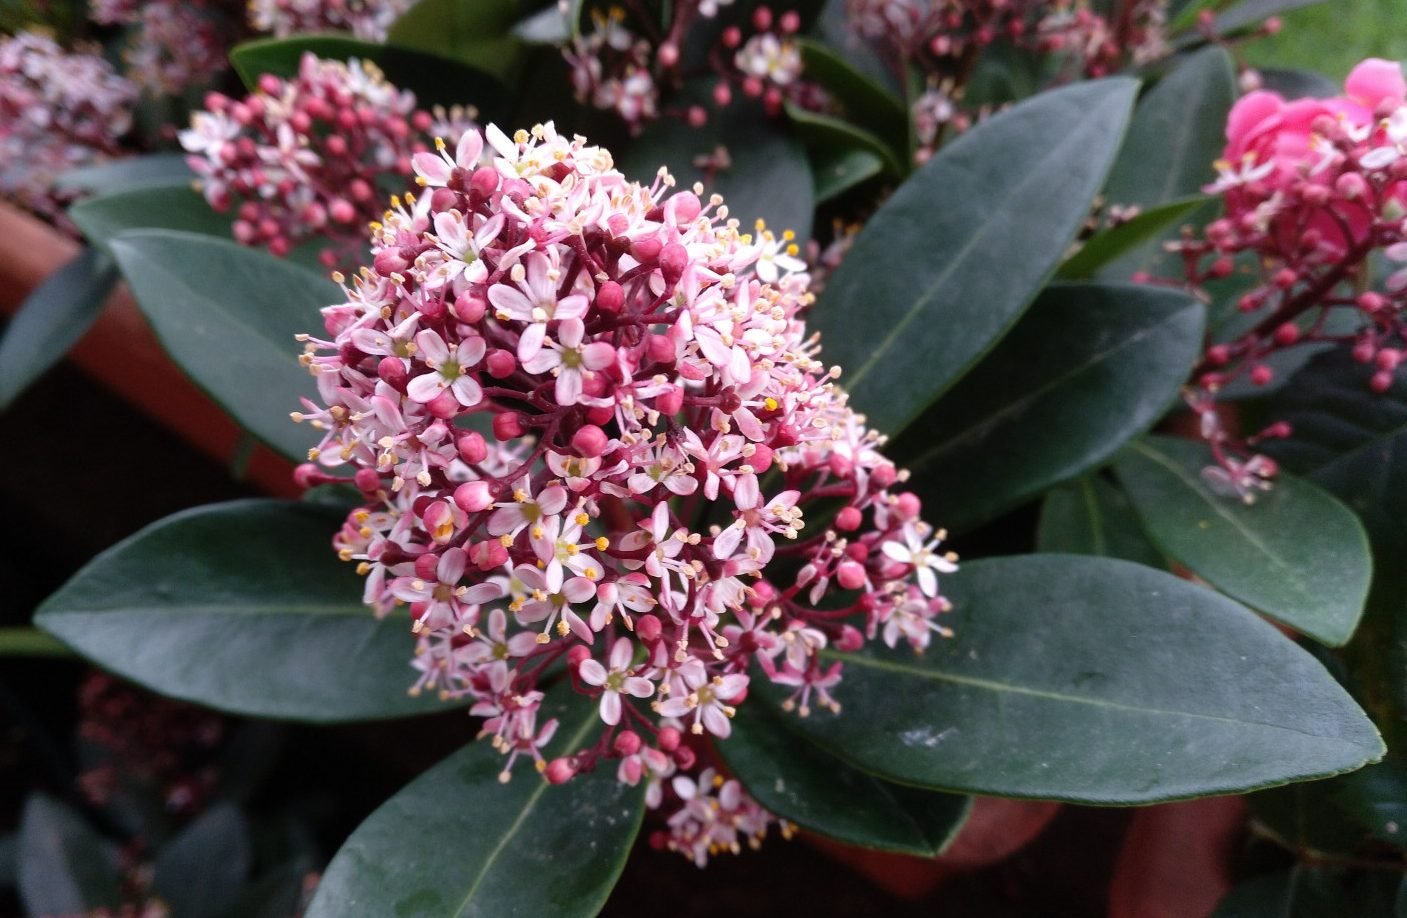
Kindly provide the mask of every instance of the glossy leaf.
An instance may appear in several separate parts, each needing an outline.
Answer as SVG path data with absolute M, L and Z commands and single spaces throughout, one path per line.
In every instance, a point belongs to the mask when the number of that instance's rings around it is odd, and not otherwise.
M 1263 88 L 1279 94 L 1288 100 L 1303 98 L 1328 98 L 1340 94 L 1340 87 L 1327 77 L 1314 71 L 1290 69 L 1259 68 Z
M 414 91 L 418 106 L 427 109 L 433 105 L 471 105 L 479 109 L 484 121 L 500 118 L 505 109 L 506 89 L 496 77 L 461 60 L 424 50 L 365 41 L 349 35 L 300 35 L 286 38 L 265 38 L 242 43 L 230 52 L 231 62 L 245 84 L 253 90 L 261 74 L 270 73 L 283 78 L 296 76 L 303 53 L 312 53 L 319 58 L 346 61 L 353 58 L 374 63 L 397 88 Z
M 17 875 L 19 895 L 28 913 L 37 916 L 86 914 L 100 907 L 116 907 L 119 902 L 119 866 L 116 846 L 106 841 L 77 814 L 56 800 L 41 794 L 34 794 L 25 802 L 17 843 Z
M 889 157 L 908 155 L 909 115 L 899 98 L 879 83 L 871 79 L 855 67 L 834 49 L 816 40 L 802 38 L 799 42 L 803 68 L 807 80 L 819 84 L 842 109 L 844 120 L 865 129 L 889 145 Z
M 410 697 L 406 690 L 414 681 L 409 615 L 396 611 L 379 621 L 361 601 L 361 582 L 331 549 L 330 538 L 345 518 L 327 508 L 277 501 L 253 500 L 210 505 L 179 513 L 151 525 L 93 559 L 39 608 L 35 622 L 96 664 L 163 694 L 237 714 L 322 723 L 395 717 L 445 708 L 436 697 Z
M 811 159 L 816 186 L 816 199 L 818 203 L 832 198 L 880 174 L 897 177 L 901 171 L 890 150 L 875 136 L 833 117 L 817 114 L 788 103 L 785 109 Z
M 1181 221 L 1207 203 L 1208 197 L 1198 196 L 1179 200 L 1148 208 L 1126 222 L 1099 233 L 1086 241 L 1076 253 L 1062 263 L 1056 277 L 1068 280 L 1092 278 L 1106 266 L 1144 244 L 1161 236 L 1170 228 L 1180 225 Z
M 21 392 L 62 358 L 96 321 L 117 279 L 116 269 L 111 260 L 96 249 L 88 248 L 47 278 L 29 295 L 9 322 L 0 341 L 0 412 L 8 407 Z
M 298 362 L 302 347 L 293 336 L 323 328 L 319 308 L 345 298 L 335 285 L 310 271 L 228 241 L 169 231 L 135 231 L 114 240 L 111 247 L 135 297 L 165 349 L 190 378 L 249 431 L 291 459 L 302 460 L 318 438 L 317 430 L 290 422 L 289 412 L 302 408 L 300 398 L 316 398 L 316 382 Z
M 935 518 L 954 530 L 966 530 L 1060 482 L 1102 464 L 1130 439 L 1153 424 L 1176 397 L 1202 347 L 1204 307 L 1182 292 L 1148 286 L 1076 284 L 1050 286 L 995 349 L 894 441 L 887 452 L 913 472 L 914 487 L 928 501 Z
M 681 189 L 703 181 L 706 194 L 721 193 L 731 213 L 749 233 L 757 219 L 763 219 L 776 234 L 791 228 L 803 243 L 810 235 L 815 200 L 810 167 L 801 143 L 757 107 L 737 101 L 725 109 L 710 112 L 707 130 L 698 130 L 680 119 L 666 118 L 651 124 L 619 158 L 616 166 L 631 179 L 649 184 L 662 164 L 668 167 Z M 727 152 L 728 164 L 710 174 L 695 165 L 697 158 L 714 156 L 722 146 Z M 697 84 L 686 88 L 683 100 L 703 99 L 707 87 Z
M 187 164 L 185 153 L 155 153 L 124 158 L 95 165 L 85 166 L 65 172 L 55 182 L 55 188 L 85 193 L 101 194 L 154 184 L 167 185 L 192 182 L 196 177 Z
M 918 657 L 906 647 L 827 657 L 846 660 L 839 716 L 822 712 L 792 723 L 809 738 L 851 765 L 890 780 L 951 791 L 1105 804 L 1135 804 L 1248 790 L 1345 772 L 1382 757 L 1384 747 L 1373 725 L 1320 663 L 1249 610 L 1214 592 L 1161 572 L 1119 560 L 1068 555 L 1037 555 L 970 562 L 943 583 L 956 609 L 944 618 L 957 637 L 937 641 Z M 787 690 L 759 683 L 755 694 L 777 703 Z
M 232 220 L 229 215 L 215 212 L 188 180 L 177 183 L 156 184 L 122 190 L 78 202 L 69 209 L 69 215 L 90 242 L 105 251 L 119 233 L 135 229 L 152 229 L 175 230 L 227 239 L 232 239 Z
M 1037 534 L 1037 551 L 1054 552 L 1119 558 L 1157 568 L 1166 567 L 1163 557 L 1147 538 L 1126 494 L 1122 490 L 1098 474 L 1091 474 L 1051 490 L 1044 499 Z
M 472 743 L 416 779 L 374 812 L 350 837 L 324 873 L 306 918 L 340 918 L 347 915 L 484 916 L 553 916 L 559 918 L 596 915 L 619 875 L 644 813 L 643 789 L 620 784 L 608 762 L 562 786 L 550 786 L 529 767 L 519 767 L 506 785 L 498 780 L 506 759 L 486 741 Z M 549 758 L 578 751 L 602 729 L 596 703 L 574 696 L 565 705 L 545 707 L 540 723 L 555 715 L 561 722 L 546 754 Z
M 1238 93 L 1229 54 L 1215 45 L 1192 55 L 1141 98 L 1129 128 L 1128 137 L 1110 174 L 1104 196 L 1110 204 L 1138 206 L 1147 210 L 1200 194 L 1204 185 L 1215 179 L 1214 160 L 1221 155 L 1225 143 L 1224 129 L 1229 111 Z M 1161 250 L 1161 241 L 1175 234 L 1166 231 L 1104 267 L 1101 274 L 1112 279 L 1126 280 L 1136 272 L 1149 272 L 1159 277 L 1182 277 L 1181 260 Z
M 739 706 L 728 741 L 716 744 L 730 771 L 765 808 L 801 827 L 848 844 L 927 857 L 939 855 L 951 843 L 966 820 L 972 804 L 969 797 L 922 790 L 888 782 L 852 768 L 796 734 L 785 723 L 797 714 L 776 714 L 755 703 Z
M 1215 17 L 1213 29 L 1218 33 L 1226 33 L 1258 24 L 1269 18 L 1292 10 L 1322 3 L 1327 0 L 1243 0 Z
M 232 900 L 238 895 L 250 871 L 252 859 L 252 847 L 249 829 L 244 818 L 232 804 L 224 803 L 210 808 L 156 853 L 152 878 L 152 891 L 170 907 L 172 914 L 188 918 L 221 918 Z
M 1250 505 L 1210 490 L 1200 472 L 1212 461 L 1204 443 L 1164 437 L 1149 437 L 1131 444 L 1114 465 L 1150 538 L 1169 556 L 1227 594 L 1330 646 L 1341 646 L 1352 636 L 1364 607 L 1372 573 L 1372 560 L 1366 536 L 1354 513 L 1321 488 L 1287 474 L 1278 476 L 1272 489 Z
M 522 41 L 512 32 L 521 10 L 513 0 L 419 0 L 391 26 L 387 44 L 428 52 L 462 61 L 501 79 L 511 80 L 523 47 Z
M 1087 212 L 1122 138 L 1136 84 L 1128 79 L 1084 83 L 1045 93 L 997 115 L 948 144 L 895 192 L 870 220 L 831 279 L 811 315 L 812 326 L 823 333 L 824 361 L 844 367 L 841 383 L 876 429 L 896 434 L 954 382 L 1006 332 L 1043 286 Z

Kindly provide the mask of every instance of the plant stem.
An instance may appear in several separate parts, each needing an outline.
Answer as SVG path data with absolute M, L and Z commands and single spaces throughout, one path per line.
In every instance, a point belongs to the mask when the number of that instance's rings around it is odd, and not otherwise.
M 31 626 L 13 626 L 0 628 L 0 656 L 71 658 L 75 656 L 74 652 L 57 639 Z

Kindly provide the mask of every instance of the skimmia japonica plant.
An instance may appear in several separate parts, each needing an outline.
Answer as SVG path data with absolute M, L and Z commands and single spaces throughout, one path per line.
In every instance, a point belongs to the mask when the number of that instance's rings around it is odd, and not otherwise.
M 423 0 L 417 3 L 252 3 L 248 26 L 276 35 L 235 45 L 229 58 L 244 87 L 218 81 L 166 139 L 181 150 L 120 159 L 138 91 L 82 48 L 27 35 L 0 46 L 0 101 L 42 99 L 54 113 L 0 128 L 77 173 L 31 176 L 8 193 L 82 232 L 93 249 L 35 293 L 0 348 L 40 354 L 0 365 L 6 397 L 55 358 L 119 274 L 173 361 L 262 447 L 281 456 L 300 499 L 207 504 L 157 522 L 93 559 L 39 608 L 36 625 L 110 672 L 182 701 L 253 717 L 326 724 L 442 713 L 462 748 L 411 780 L 348 837 L 323 874 L 306 914 L 593 914 L 606 904 L 636 837 L 700 865 L 798 832 L 885 851 L 935 856 L 956 839 L 980 795 L 1123 806 L 1245 792 L 1263 857 L 1226 906 L 1274 900 L 1306 879 L 1347 914 L 1402 880 L 1407 776 L 1396 756 L 1407 690 L 1403 507 L 1403 301 L 1407 283 L 1407 85 L 1396 63 L 1365 60 L 1343 82 L 1247 65 L 1245 45 L 1278 29 L 1274 2 L 1063 2 L 538 3 Z

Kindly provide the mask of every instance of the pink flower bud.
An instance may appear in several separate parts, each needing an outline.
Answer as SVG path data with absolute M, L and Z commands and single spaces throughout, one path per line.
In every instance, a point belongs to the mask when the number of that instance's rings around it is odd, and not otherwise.
M 442 420 L 448 420 L 454 418 L 463 410 L 458 400 L 450 390 L 447 389 L 441 392 L 425 405 L 431 415 Z
M 679 769 L 686 771 L 692 768 L 696 762 L 696 754 L 690 747 L 681 745 L 674 750 L 674 759 Z
M 496 439 L 501 442 L 505 442 L 523 436 L 524 428 L 521 416 L 516 412 L 504 412 L 495 416 L 492 423 L 493 432 Z
M 854 652 L 860 650 L 864 645 L 865 641 L 862 633 L 854 627 L 849 625 L 844 625 L 839 636 L 834 645 L 839 652 Z
M 568 782 L 576 773 L 575 767 L 567 758 L 557 758 L 549 762 L 544 772 L 547 781 L 552 784 L 559 785 Z
M 601 456 L 609 442 L 606 434 L 601 428 L 591 424 L 587 424 L 578 429 L 572 437 L 571 442 L 572 448 L 578 455 L 588 458 L 595 458 Z
M 314 463 L 302 463 L 295 468 L 293 476 L 295 484 L 301 488 L 306 489 L 321 483 L 326 480 L 326 476 Z
M 1250 381 L 1257 386 L 1264 386 L 1269 384 L 1273 378 L 1273 370 L 1267 365 L 1262 364 L 1256 366 L 1251 370 L 1250 377 Z
M 485 362 L 489 375 L 495 379 L 504 379 L 512 375 L 517 366 L 517 361 L 512 352 L 502 349 L 493 349 L 486 355 Z
M 422 580 L 433 581 L 437 579 L 437 569 L 439 556 L 432 552 L 428 552 L 418 556 L 415 560 L 414 565 L 415 575 Z
M 734 49 L 740 46 L 742 40 L 740 28 L 730 25 L 724 29 L 721 37 L 722 43 L 725 48 Z
M 1281 346 L 1288 346 L 1293 344 L 1298 341 L 1301 333 L 1299 328 L 1291 322 L 1286 322 L 1277 327 L 1273 336 L 1275 343 Z
M 862 522 L 862 513 L 858 508 L 851 506 L 846 506 L 839 511 L 835 518 L 835 528 L 843 532 L 852 532 L 858 529 Z
M 666 335 L 652 334 L 647 340 L 647 351 L 650 361 L 657 363 L 672 363 L 675 358 L 675 345 Z
M 487 456 L 487 444 L 484 437 L 478 431 L 466 431 L 457 435 L 455 442 L 457 451 L 461 459 L 467 463 L 474 464 L 482 462 Z
M 470 179 L 470 190 L 472 194 L 480 198 L 487 198 L 498 189 L 500 177 L 496 169 L 490 166 L 479 166 L 473 173 Z
M 569 667 L 573 670 L 577 669 L 582 663 L 592 656 L 590 648 L 582 644 L 577 644 L 571 648 L 568 654 L 567 660 Z
M 672 727 L 662 727 L 657 736 L 657 744 L 660 750 L 667 753 L 675 751 L 679 747 L 681 739 L 680 731 Z
M 1389 371 L 1394 370 L 1402 363 L 1403 351 L 1392 348 L 1384 348 L 1376 354 L 1375 362 L 1378 368 Z
M 865 570 L 861 565 L 853 561 L 844 561 L 837 567 L 837 581 L 844 590 L 857 590 L 864 586 L 866 579 Z
M 663 245 L 657 237 L 651 236 L 632 242 L 631 253 L 640 263 L 647 264 L 656 262 L 660 255 Z
M 1373 342 L 1364 340 L 1356 343 L 1353 348 L 1351 354 L 1354 361 L 1365 364 L 1369 363 L 1373 361 L 1376 350 Z
M 657 54 L 657 59 L 661 67 L 668 69 L 672 69 L 678 64 L 680 57 L 680 51 L 678 45 L 671 41 L 666 41 L 660 45 Z
M 641 641 L 648 644 L 653 643 L 659 639 L 662 633 L 662 626 L 660 620 L 655 615 L 647 613 L 637 617 L 635 625 L 635 632 Z
M 667 286 L 672 287 L 678 283 L 689 263 L 689 256 L 685 247 L 677 243 L 670 243 L 661 250 L 659 258 L 660 269 Z
M 898 496 L 895 508 L 899 516 L 904 519 L 917 519 L 921 512 L 921 499 L 912 492 L 904 492 Z
M 498 540 L 487 540 L 476 544 L 470 550 L 470 559 L 480 571 L 491 571 L 502 567 L 508 561 L 508 551 Z
M 1373 291 L 1369 291 L 1360 295 L 1357 299 L 1357 303 L 1360 308 L 1369 313 L 1375 313 L 1381 311 L 1386 304 L 1386 299 L 1379 293 Z
M 642 745 L 641 736 L 632 730 L 625 730 L 618 734 L 613 743 L 614 750 L 622 756 L 629 756 L 638 753 Z
M 1224 366 L 1230 361 L 1230 348 L 1224 344 L 1218 344 L 1209 348 L 1206 353 L 1206 360 L 1208 364 L 1219 367 Z
M 773 13 L 770 7 L 766 5 L 761 5 L 754 9 L 752 20 L 754 28 L 759 31 L 764 32 L 770 30 L 773 22 Z
M 597 288 L 595 299 L 595 305 L 598 310 L 610 314 L 618 314 L 624 306 L 625 300 L 623 288 L 616 281 L 606 281 Z
M 489 484 L 481 480 L 476 480 L 463 483 L 457 487 L 454 493 L 454 501 L 464 512 L 475 513 L 486 509 L 493 505 L 493 497 Z
M 728 106 L 731 102 L 732 90 L 728 83 L 721 81 L 714 86 L 712 93 L 713 99 L 716 105 L 721 108 Z
M 687 111 L 687 121 L 690 126 L 696 128 L 702 128 L 707 124 L 708 118 L 707 110 L 697 104 L 689 107 Z
M 487 304 L 482 297 L 466 291 L 459 294 L 454 301 L 454 312 L 457 318 L 468 324 L 475 324 L 482 319 L 487 309 Z
M 358 489 L 367 494 L 373 494 L 381 487 L 381 479 L 379 475 L 375 470 L 368 468 L 363 468 L 358 470 L 354 476 L 354 482 Z
M 771 467 L 773 459 L 773 451 L 771 448 L 761 444 L 755 444 L 753 454 L 747 461 L 752 467 L 756 473 L 760 474 L 766 471 Z
M 787 10 L 780 16 L 778 26 L 782 34 L 786 35 L 795 34 L 800 28 L 801 22 L 799 14 L 796 10 Z
M 404 393 L 409 379 L 409 375 L 402 359 L 394 356 L 385 356 L 378 362 L 377 374 L 380 379 L 398 391 Z

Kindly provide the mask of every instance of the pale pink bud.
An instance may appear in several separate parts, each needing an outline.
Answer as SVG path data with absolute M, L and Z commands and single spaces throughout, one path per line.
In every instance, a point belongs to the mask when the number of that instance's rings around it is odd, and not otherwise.
M 844 625 L 839 636 L 834 645 L 839 652 L 854 652 L 860 650 L 865 642 L 862 633 L 854 627 L 849 625 Z
M 667 753 L 675 751 L 679 746 L 681 739 L 680 731 L 672 727 L 662 727 L 657 736 L 657 743 L 660 750 Z
M 502 349 L 493 349 L 486 355 L 485 362 L 489 375 L 496 379 L 504 379 L 512 375 L 517 366 L 516 358 L 512 352 Z
M 635 628 L 636 633 L 640 640 L 648 644 L 659 640 L 662 632 L 662 626 L 660 620 L 655 615 L 647 613 L 638 617 Z
M 486 509 L 493 505 L 493 496 L 489 485 L 486 481 L 477 480 L 464 483 L 458 486 L 454 493 L 454 501 L 464 512 L 475 513 Z
M 466 323 L 471 324 L 479 322 L 485 314 L 487 307 L 485 300 L 479 296 L 466 291 L 459 294 L 454 301 L 454 312 L 457 318 Z
M 847 506 L 840 510 L 835 519 L 835 528 L 844 532 L 851 532 L 857 530 L 862 522 L 862 513 L 857 507 Z
M 638 753 L 642 745 L 641 737 L 635 732 L 628 729 L 618 734 L 613 743 L 614 750 L 621 756 L 630 756 Z
M 455 440 L 456 448 L 461 459 L 470 464 L 476 464 L 483 461 L 487 455 L 487 445 L 483 436 L 476 431 L 467 431 L 458 435 Z
M 596 292 L 595 305 L 601 311 L 612 314 L 619 313 L 624 306 L 625 299 L 623 288 L 616 281 L 606 281 L 599 286 Z
M 427 552 L 416 557 L 414 564 L 415 575 L 420 579 L 430 581 L 437 579 L 437 569 L 439 558 L 434 552 Z
M 860 589 L 865 583 L 865 571 L 861 565 L 852 561 L 844 561 L 837 567 L 837 581 L 843 589 L 850 590 Z

